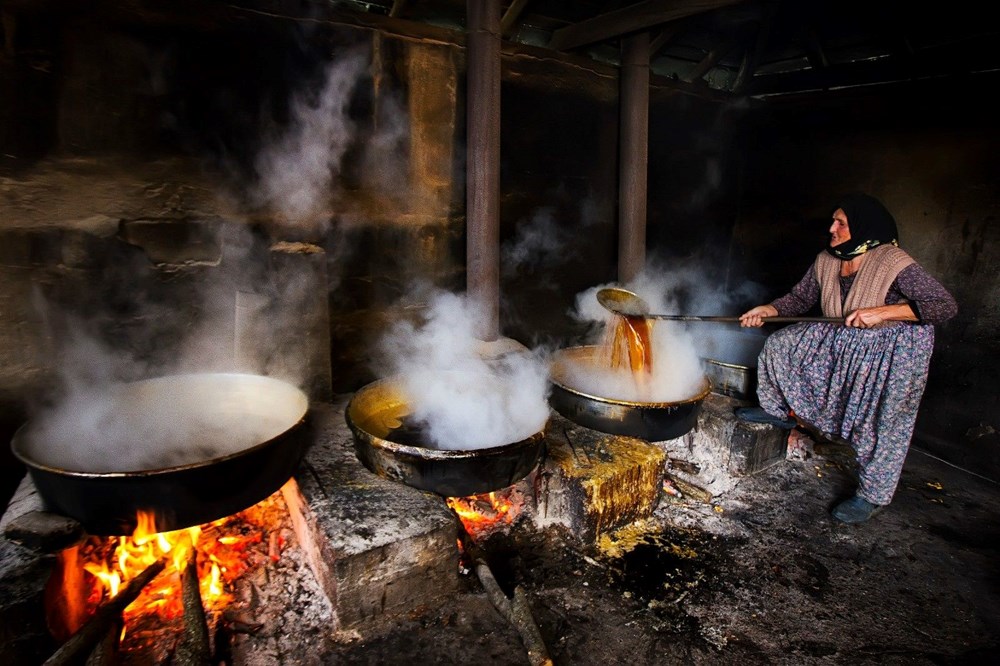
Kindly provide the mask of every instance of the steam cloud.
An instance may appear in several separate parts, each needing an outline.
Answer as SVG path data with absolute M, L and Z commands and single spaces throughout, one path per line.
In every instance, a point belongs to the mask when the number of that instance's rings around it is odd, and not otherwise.
M 118 384 L 99 393 L 76 391 L 49 418 L 38 421 L 27 433 L 25 442 L 33 459 L 59 469 L 96 473 L 156 470 L 201 463 L 238 452 L 277 436 L 293 425 L 306 413 L 306 398 L 290 385 L 263 378 L 243 378 L 237 375 L 201 374 L 160 378 L 135 384 Z
M 527 221 L 519 224 L 515 237 L 503 244 L 502 251 L 502 267 L 505 275 L 514 275 L 526 268 L 543 267 L 550 269 L 555 268 L 566 262 L 573 252 L 573 238 L 579 235 L 582 229 L 592 226 L 598 220 L 595 205 L 591 200 L 583 200 L 580 204 L 578 223 L 571 228 L 560 225 L 556 220 L 557 212 L 554 206 L 543 207 L 533 213 Z
M 318 285 L 315 265 L 307 255 L 284 257 L 280 274 L 269 266 L 269 247 L 241 224 L 220 231 L 221 262 L 206 274 L 188 276 L 195 300 L 182 311 L 163 297 L 152 298 L 150 285 L 127 266 L 117 275 L 110 269 L 104 278 L 112 283 L 96 285 L 101 292 L 124 284 L 136 299 L 150 299 L 129 304 L 132 319 L 106 330 L 113 317 L 102 309 L 89 311 L 87 319 L 66 312 L 36 293 L 36 303 L 55 345 L 58 375 L 52 396 L 32 410 L 31 455 L 53 467 L 84 472 L 140 471 L 201 462 L 226 455 L 271 438 L 295 422 L 282 416 L 284 408 L 276 401 L 262 406 L 254 393 L 240 385 L 223 387 L 207 378 L 213 373 L 220 377 L 239 372 L 280 379 L 289 390 L 304 384 L 305 372 L 303 313 L 311 310 L 316 293 L 325 300 L 325 285 Z M 185 376 L 182 382 L 156 384 L 167 387 L 155 394 L 159 402 L 131 395 L 131 382 L 174 375 Z M 240 321 L 239 305 L 249 302 L 253 306 Z
M 494 360 L 485 360 L 480 354 L 483 343 L 475 338 L 475 322 L 483 316 L 478 307 L 463 296 L 429 288 L 427 314 L 420 323 L 401 322 L 394 326 L 380 342 L 381 360 L 380 373 L 399 375 L 412 410 L 412 416 L 426 428 L 426 433 L 436 448 L 450 450 L 487 448 L 520 441 L 542 430 L 550 414 L 548 403 L 548 365 L 538 352 L 511 353 Z
M 57 304 L 38 299 L 59 359 L 54 393 L 32 409 L 38 443 L 49 437 L 47 459 L 57 467 L 95 472 L 110 466 L 117 471 L 142 470 L 212 458 L 253 443 L 270 431 L 267 425 L 233 421 L 226 424 L 230 434 L 221 437 L 211 418 L 198 418 L 194 409 L 186 419 L 166 406 L 145 406 L 145 422 L 116 413 L 115 399 L 125 383 L 177 373 L 239 372 L 268 375 L 302 387 L 310 368 L 301 347 L 308 332 L 302 323 L 315 313 L 317 302 L 325 303 L 328 284 L 323 255 L 310 258 L 308 248 L 274 253 L 271 243 L 238 222 L 220 226 L 216 241 L 221 250 L 220 260 L 205 272 L 178 271 L 173 294 L 159 293 L 146 257 L 107 267 L 90 303 L 71 303 L 63 312 Z M 257 152 L 254 165 L 258 178 L 248 202 L 276 213 L 293 226 L 329 234 L 330 205 L 339 193 L 343 157 L 356 139 L 357 129 L 347 113 L 352 92 L 367 73 L 368 58 L 357 50 L 329 64 L 322 88 L 311 96 L 301 95 L 291 101 L 290 122 Z M 392 119 L 400 110 L 391 107 L 364 162 L 368 173 L 378 172 L 377 162 L 399 147 L 404 129 Z M 203 394 L 199 405 L 219 404 Z M 108 323 L 118 330 L 109 336 Z M 69 314 L 76 308 L 87 316 Z M 121 324 L 123 308 L 129 321 Z M 117 297 L 111 306 L 108 291 Z M 175 404 L 188 404 L 178 395 Z
M 651 319 L 652 372 L 647 381 L 638 383 L 629 368 L 614 370 L 610 368 L 573 366 L 567 379 L 575 389 L 605 397 L 638 402 L 673 402 L 693 398 L 702 388 L 703 358 L 719 358 L 719 353 L 731 346 L 736 324 L 697 323 L 693 324 Z M 712 274 L 709 267 L 714 264 L 698 257 L 683 261 L 674 261 L 669 267 L 654 257 L 638 277 L 624 286 L 644 299 L 654 314 L 703 315 L 738 315 L 734 308 L 748 298 L 759 298 L 763 290 L 758 285 L 745 283 L 735 290 L 726 291 L 724 277 Z M 618 285 L 607 284 L 592 287 L 577 295 L 571 315 L 579 320 L 597 324 L 594 343 L 602 342 L 616 318 L 598 303 L 596 295 L 601 288 Z
M 292 125 L 260 151 L 256 160 L 259 183 L 255 204 L 267 206 L 286 217 L 290 223 L 307 227 L 320 224 L 329 205 L 334 184 L 340 174 L 342 158 L 350 146 L 356 129 L 348 114 L 348 108 L 353 89 L 367 69 L 367 58 L 358 51 L 332 62 L 328 69 L 324 85 L 315 99 L 301 95 L 292 100 Z

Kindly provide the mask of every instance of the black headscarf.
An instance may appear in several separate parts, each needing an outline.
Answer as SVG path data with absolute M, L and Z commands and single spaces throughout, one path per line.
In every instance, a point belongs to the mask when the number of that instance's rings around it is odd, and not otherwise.
M 890 244 L 898 246 L 898 231 L 894 218 L 880 201 L 867 194 L 858 192 L 844 195 L 832 210 L 842 209 L 847 217 L 850 234 L 849 240 L 836 246 L 826 248 L 829 253 L 841 260 L 850 260 L 881 244 Z

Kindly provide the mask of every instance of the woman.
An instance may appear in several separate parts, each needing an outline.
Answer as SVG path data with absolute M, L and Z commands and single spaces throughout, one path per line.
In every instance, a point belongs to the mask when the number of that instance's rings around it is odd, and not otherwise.
M 950 319 L 958 312 L 954 298 L 900 247 L 894 218 L 877 199 L 857 192 L 846 196 L 834 208 L 829 247 L 818 255 L 812 267 L 790 293 L 768 304 L 755 307 L 740 316 L 741 327 L 760 327 L 767 317 L 801 315 L 819 302 L 826 317 L 844 317 L 844 324 L 798 323 L 770 335 L 758 360 L 758 396 L 761 407 L 736 410 L 740 419 L 794 428 L 798 421 L 850 442 L 857 453 L 859 483 L 855 496 L 837 505 L 831 513 L 845 523 L 862 523 L 890 503 L 899 480 L 925 386 L 934 340 L 934 326 Z

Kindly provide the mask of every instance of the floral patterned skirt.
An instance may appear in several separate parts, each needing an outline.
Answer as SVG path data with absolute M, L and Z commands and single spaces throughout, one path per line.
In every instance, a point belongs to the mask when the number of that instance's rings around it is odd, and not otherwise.
M 859 484 L 858 494 L 874 504 L 887 505 L 895 492 L 912 436 L 918 408 L 926 385 L 927 373 L 934 343 L 934 327 L 929 325 L 902 324 L 876 329 L 859 329 L 824 323 L 800 323 L 786 327 L 769 336 L 758 360 L 758 396 L 762 409 L 776 416 L 787 416 L 790 410 L 801 420 L 824 432 L 850 442 L 857 453 Z

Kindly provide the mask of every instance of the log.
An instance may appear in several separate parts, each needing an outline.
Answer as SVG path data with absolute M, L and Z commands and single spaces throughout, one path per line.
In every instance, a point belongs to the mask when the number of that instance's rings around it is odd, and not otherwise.
M 44 666 L 60 666 L 81 662 L 93 649 L 98 642 L 107 634 L 108 630 L 125 609 L 129 605 L 138 597 L 144 587 L 164 569 L 167 563 L 167 557 L 162 557 L 150 565 L 137 576 L 131 580 L 119 594 L 103 603 L 95 612 L 93 616 L 49 658 L 44 662 Z
M 465 551 L 472 561 L 474 569 L 490 601 L 500 613 L 518 632 L 528 654 L 529 662 L 532 666 L 552 666 L 553 662 L 549 656 L 543 639 L 529 607 L 526 594 L 520 585 L 515 587 L 513 599 L 507 597 L 496 580 L 489 567 L 484 554 L 467 531 L 456 514 L 458 522 L 461 542 Z
M 182 579 L 182 598 L 184 631 L 171 663 L 186 666 L 209 666 L 211 662 L 211 651 L 207 621 L 200 593 L 197 565 L 197 551 L 192 548 Z
M 124 619 L 122 615 L 119 615 L 111 622 L 109 627 L 94 649 L 92 650 L 85 663 L 85 666 L 111 666 L 118 663 L 119 643 L 124 625 Z

